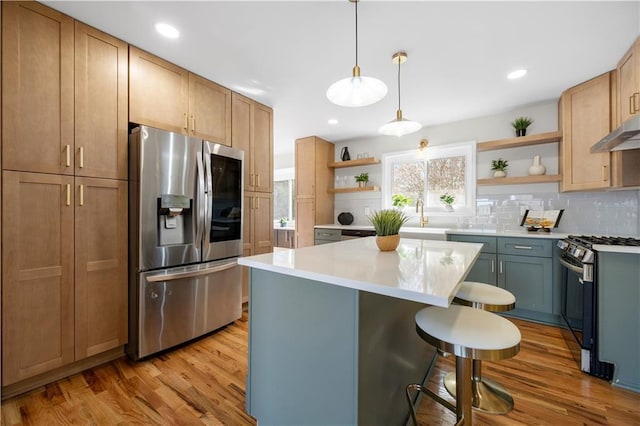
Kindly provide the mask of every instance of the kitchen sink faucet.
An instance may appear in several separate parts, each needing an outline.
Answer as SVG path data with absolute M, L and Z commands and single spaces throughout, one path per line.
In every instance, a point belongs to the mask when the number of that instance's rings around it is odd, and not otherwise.
M 416 213 L 420 212 L 419 224 L 422 229 L 427 223 L 428 225 L 428 218 L 424 217 L 424 210 L 423 212 L 424 206 L 424 200 L 420 197 L 416 202 Z

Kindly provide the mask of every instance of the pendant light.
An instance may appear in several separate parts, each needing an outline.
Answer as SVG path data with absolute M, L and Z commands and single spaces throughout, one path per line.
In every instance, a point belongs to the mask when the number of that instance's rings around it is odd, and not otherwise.
M 401 98 L 400 93 L 400 65 L 407 61 L 407 53 L 401 51 L 394 54 L 392 58 L 392 63 L 398 64 L 398 108 L 395 121 L 393 120 L 379 128 L 379 133 L 386 135 L 401 136 L 415 132 L 421 129 L 422 125 L 417 122 L 409 120 L 403 118 L 400 102 Z
M 372 77 L 361 76 L 358 64 L 358 20 L 357 7 L 359 0 L 348 0 L 355 4 L 355 36 L 356 46 L 355 53 L 356 63 L 353 69 L 352 77 L 346 78 L 333 83 L 327 90 L 326 95 L 331 102 L 340 106 L 353 107 L 359 107 L 373 104 L 381 100 L 386 94 L 388 90 L 386 85 L 381 81 Z

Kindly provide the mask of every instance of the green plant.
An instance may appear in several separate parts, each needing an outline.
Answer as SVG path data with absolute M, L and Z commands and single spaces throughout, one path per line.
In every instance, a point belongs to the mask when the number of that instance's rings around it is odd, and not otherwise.
M 440 196 L 440 200 L 445 204 L 449 205 L 453 204 L 455 200 L 455 196 L 446 192 Z
M 527 129 L 527 127 L 533 123 L 533 119 L 532 119 L 528 117 L 517 117 L 511 124 L 514 128 L 516 130 L 523 130 Z
M 393 209 L 384 209 L 375 212 L 370 216 L 368 216 L 368 219 L 375 229 L 377 236 L 385 236 L 398 234 L 401 227 L 408 221 L 408 217 L 401 211 Z
M 279 221 L 281 225 L 286 225 L 288 222 L 288 218 L 286 217 L 284 217 L 279 220 Z
M 495 171 L 497 170 L 504 171 L 508 166 L 508 161 L 501 158 L 497 159 L 499 160 L 492 160 L 491 169 Z
M 369 178 L 368 174 L 367 172 L 363 172 L 358 175 L 355 176 L 356 183 L 357 182 L 368 182 Z
M 392 205 L 395 207 L 403 207 L 411 203 L 411 199 L 401 194 L 394 194 L 392 197 Z

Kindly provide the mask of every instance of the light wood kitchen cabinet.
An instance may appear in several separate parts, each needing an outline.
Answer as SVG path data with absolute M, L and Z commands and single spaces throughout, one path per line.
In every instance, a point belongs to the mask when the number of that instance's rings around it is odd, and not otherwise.
M 245 192 L 244 197 L 243 240 L 243 256 L 250 256 L 260 254 L 268 253 L 273 251 L 273 195 L 269 193 L 251 192 Z M 243 303 L 248 301 L 248 268 L 243 267 L 243 286 L 242 295 Z
M 330 224 L 334 222 L 334 196 L 330 191 L 333 187 L 335 176 L 334 169 L 328 166 L 334 162 L 334 144 L 314 136 L 296 140 L 295 151 L 296 197 L 296 248 L 314 245 L 314 224 Z
M 7 386 L 106 351 L 123 346 L 127 341 L 127 302 L 128 292 L 127 269 L 127 181 L 47 174 L 4 171 L 3 176 L 3 270 L 3 372 L 2 385 Z
M 75 175 L 82 176 L 127 180 L 128 118 L 128 44 L 76 21 L 75 31 Z
M 74 111 L 74 21 L 69 17 L 35 2 L 2 2 L 2 141 L 2 151 L 3 169 L 73 175 Z
M 273 189 L 273 113 L 272 109 L 233 91 L 232 96 L 232 147 L 244 150 L 244 187 L 246 191 L 264 192 L 271 193 Z
M 617 85 L 617 103 L 618 109 L 617 119 L 614 127 L 618 127 L 628 119 L 640 112 L 640 39 L 639 37 L 617 64 L 617 72 L 618 76 Z
M 127 344 L 128 292 L 128 241 L 127 237 L 128 223 L 128 209 L 127 182 L 118 180 L 87 178 L 76 178 L 75 185 L 77 193 L 75 206 L 75 360 L 86 358 Z
M 221 144 L 231 145 L 231 91 L 162 59 L 130 45 L 129 52 L 129 74 L 130 84 L 129 107 L 129 121 L 177 133 L 186 134 Z
M 561 145 L 559 166 L 562 177 L 560 184 L 560 191 L 575 191 L 607 188 L 611 186 L 611 162 L 609 153 L 591 153 L 590 148 L 610 132 L 613 115 L 611 97 L 612 73 L 608 72 L 564 91 L 559 101 L 559 121 L 563 134 L 563 141 Z
M 3 175 L 3 240 L 2 339 L 2 385 L 6 386 L 71 363 L 74 359 L 74 211 L 73 176 L 5 171 Z

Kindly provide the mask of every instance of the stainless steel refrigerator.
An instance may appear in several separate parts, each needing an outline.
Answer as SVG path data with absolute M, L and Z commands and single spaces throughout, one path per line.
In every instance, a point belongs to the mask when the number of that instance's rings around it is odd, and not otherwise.
M 131 132 L 129 148 L 130 158 L 129 187 L 130 205 L 130 250 L 129 341 L 126 352 L 134 359 L 139 359 L 179 344 L 217 329 L 241 317 L 241 288 L 242 274 L 236 258 L 242 254 L 243 152 L 226 146 L 141 125 Z

